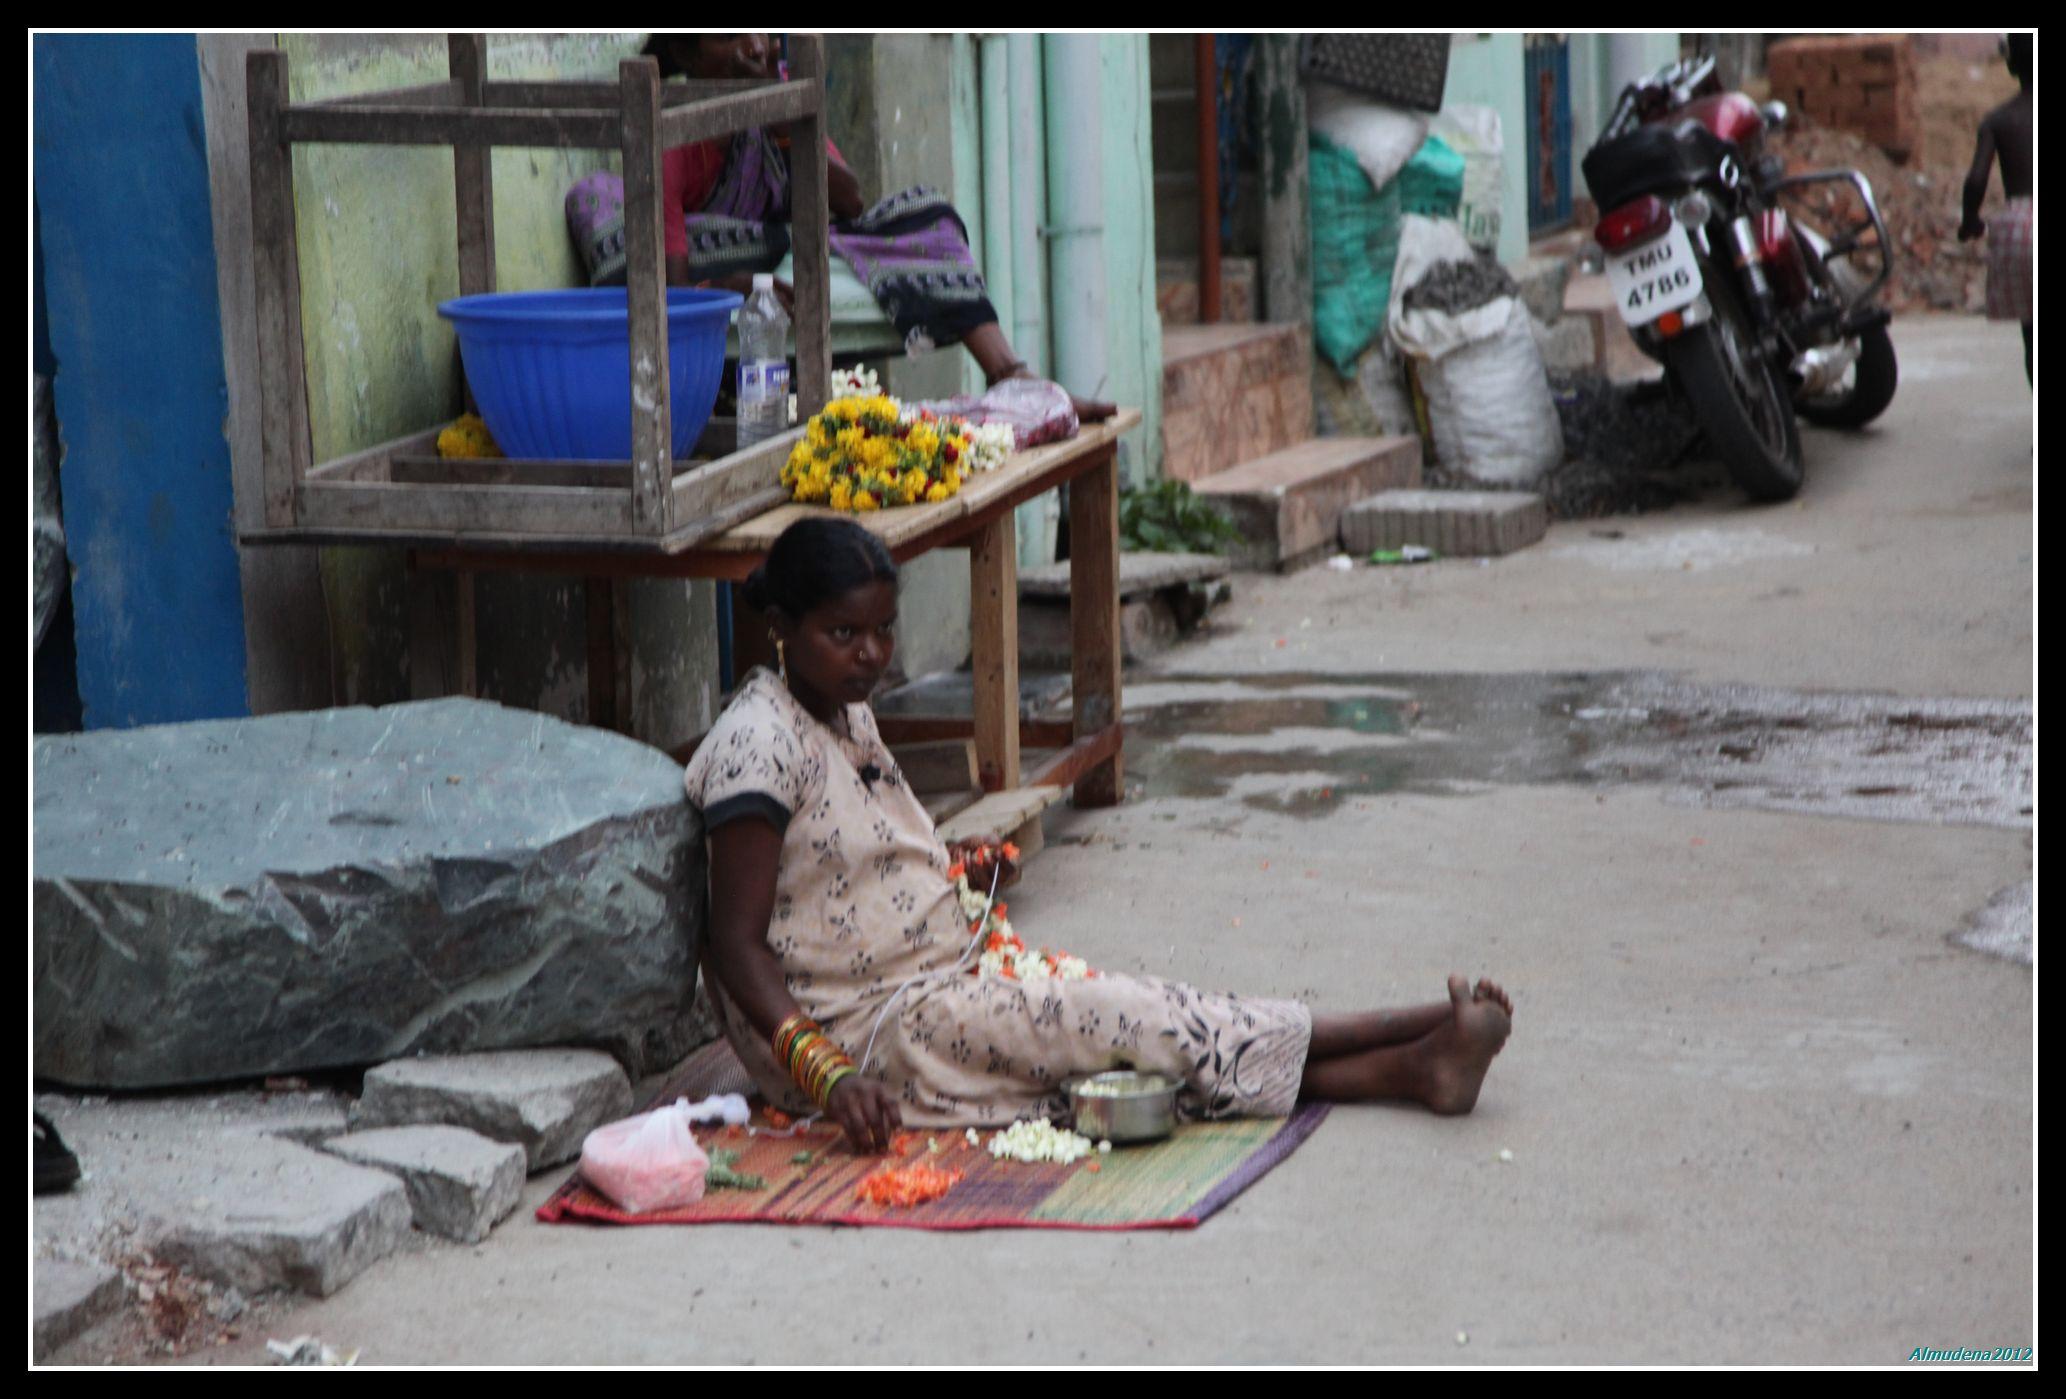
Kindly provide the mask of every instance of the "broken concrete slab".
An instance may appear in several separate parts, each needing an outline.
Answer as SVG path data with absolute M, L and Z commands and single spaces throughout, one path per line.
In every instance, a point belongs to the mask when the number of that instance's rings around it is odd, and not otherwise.
M 1233 570 L 1230 560 L 1212 554 L 1127 551 L 1119 555 L 1118 596 L 1128 600 L 1166 589 L 1224 578 Z M 1021 598 L 1066 599 L 1070 596 L 1070 564 L 1066 561 L 1024 570 L 1018 579 Z
M 39 738 L 35 748 L 33 940 L 34 1066 L 37 1077 L 76 1086 L 164 1086 L 369 1063 L 407 1053 L 589 1043 L 606 1047 L 639 1071 L 673 1062 L 693 1044 L 684 1031 L 694 980 L 704 848 L 675 763 L 657 751 L 617 735 L 475 700 L 440 701 Z
M 1195 484 L 1197 493 L 1228 515 L 1244 537 L 1236 549 L 1236 558 L 1246 566 L 1289 570 L 1335 551 L 1341 512 L 1355 502 L 1386 488 L 1418 486 L 1421 479 L 1421 444 L 1417 438 L 1317 438 L 1221 472 Z
M 1594 318 L 1578 315 L 1564 318 L 1550 324 L 1531 318 L 1531 332 L 1548 373 L 1575 373 L 1596 371 L 1601 367 L 1601 352 Z
M 120 1271 L 96 1262 L 38 1258 L 32 1264 L 33 1360 L 40 1361 L 61 1346 L 120 1308 L 127 1290 Z
M 584 1138 L 593 1128 L 628 1115 L 633 1107 L 630 1084 L 622 1069 L 607 1055 L 581 1050 L 533 1050 L 401 1060 L 379 1066 L 366 1074 L 363 1093 L 352 1115 L 355 1129 L 428 1123 L 462 1127 L 494 1140 L 522 1146 L 530 1172 L 577 1158 Z
M 388 1174 L 343 1162 L 309 1148 L 268 1136 L 224 1133 L 205 1145 L 192 1165 L 205 1190 L 183 1201 L 159 1200 L 153 1247 L 157 1257 L 204 1278 L 252 1293 L 283 1287 L 327 1297 L 396 1248 L 409 1233 L 410 1206 L 402 1183 Z
M 516 1208 L 527 1173 L 525 1151 L 517 1144 L 494 1141 L 462 1128 L 439 1124 L 376 1129 L 327 1139 L 321 1147 L 342 1159 L 397 1175 L 406 1190 L 417 1228 L 461 1242 L 476 1243 L 486 1238 L 493 1226 Z
M 1562 317 L 1566 292 L 1574 270 L 1573 259 L 1566 257 L 1529 255 L 1510 267 L 1521 299 L 1535 320 L 1545 325 L 1555 325 Z
M 1482 556 L 1507 554 L 1536 543 L 1545 535 L 1548 525 L 1547 504 L 1542 496 L 1531 492 L 1397 490 L 1384 492 L 1357 503 L 1342 514 L 1342 545 L 1352 555 L 1416 544 L 1447 556 Z

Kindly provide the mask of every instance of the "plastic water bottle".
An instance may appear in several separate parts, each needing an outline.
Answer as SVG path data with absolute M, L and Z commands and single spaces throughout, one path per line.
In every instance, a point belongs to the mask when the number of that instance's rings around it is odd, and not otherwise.
M 789 320 L 774 290 L 772 274 L 754 274 L 752 292 L 738 313 L 739 343 L 739 375 L 737 391 L 738 448 L 744 449 L 786 430 L 788 423 L 789 376 L 786 354 Z

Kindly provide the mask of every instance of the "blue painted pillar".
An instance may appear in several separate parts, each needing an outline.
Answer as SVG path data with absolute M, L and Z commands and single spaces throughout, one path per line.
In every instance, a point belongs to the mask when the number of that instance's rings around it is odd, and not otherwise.
M 234 541 L 226 391 L 197 49 L 193 35 L 37 35 L 32 46 L 34 201 L 39 221 L 56 412 L 65 449 L 60 477 L 73 582 L 79 689 L 86 727 L 101 728 L 248 714 L 239 560 Z

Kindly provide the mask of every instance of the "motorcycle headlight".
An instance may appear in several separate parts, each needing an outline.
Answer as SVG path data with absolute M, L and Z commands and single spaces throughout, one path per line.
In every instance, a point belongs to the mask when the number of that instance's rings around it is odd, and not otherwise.
M 1710 202 L 1704 194 L 1695 191 L 1680 198 L 1673 207 L 1674 216 L 1681 225 L 1690 229 L 1703 227 L 1709 220 L 1713 211 Z

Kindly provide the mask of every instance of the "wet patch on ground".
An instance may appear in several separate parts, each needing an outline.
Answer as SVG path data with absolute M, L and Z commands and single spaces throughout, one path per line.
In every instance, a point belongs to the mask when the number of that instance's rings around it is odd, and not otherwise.
M 1308 675 L 1157 678 L 1128 686 L 1128 778 L 1147 797 L 1232 800 L 1255 809 L 1299 816 L 1327 815 L 1349 799 L 1384 793 L 1452 794 L 1505 785 L 1563 782 L 1660 785 L 1676 800 L 1860 818 L 2021 828 L 2029 826 L 2032 800 L 2032 709 L 2022 701 L 1918 700 L 1880 695 L 1820 694 L 1738 686 L 1703 686 L 1643 673 L 1531 675 Z

